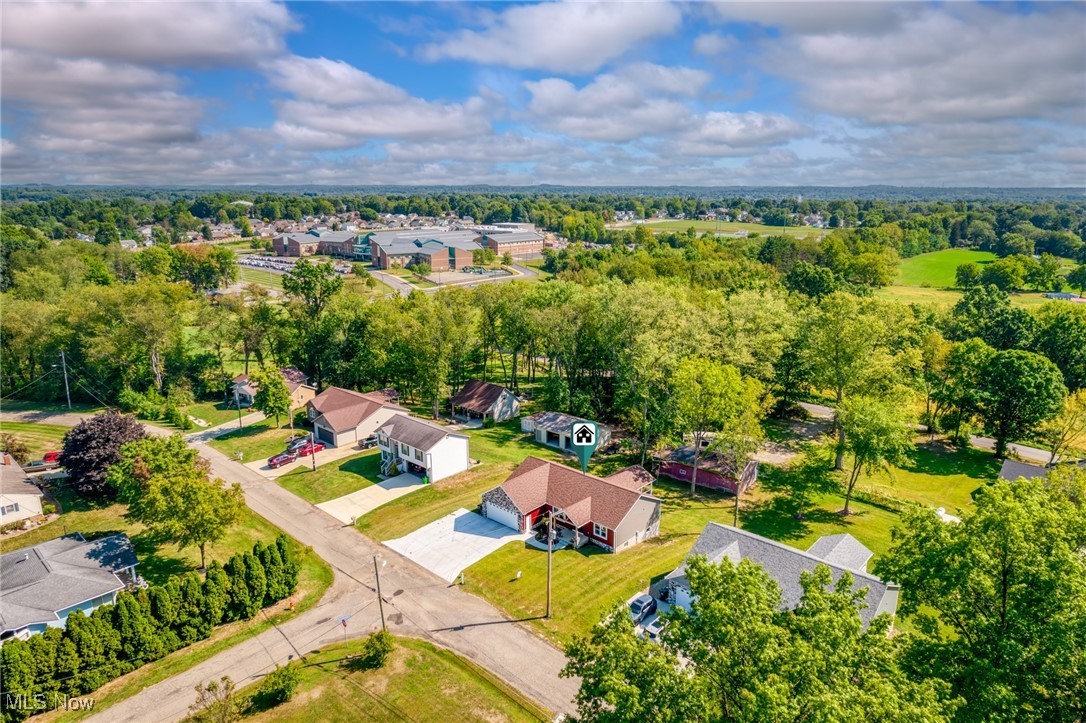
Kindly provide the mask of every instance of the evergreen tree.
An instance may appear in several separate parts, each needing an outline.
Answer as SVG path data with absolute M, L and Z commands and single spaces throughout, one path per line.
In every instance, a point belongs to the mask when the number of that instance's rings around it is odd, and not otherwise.
M 223 619 L 227 622 L 246 619 L 252 616 L 248 614 L 252 606 L 251 597 L 248 589 L 246 576 L 247 570 L 244 558 L 241 554 L 236 554 L 228 560 L 223 569 L 229 580 L 229 603 Z
M 201 597 L 201 608 L 200 619 L 205 620 L 210 628 L 223 622 L 228 622 L 233 619 L 228 615 L 231 602 L 231 584 L 229 575 L 217 561 L 213 561 L 206 570 Z
M 263 566 L 256 556 L 246 553 L 244 557 L 245 571 L 245 581 L 249 596 L 249 604 L 246 610 L 245 618 L 249 619 L 256 615 L 263 606 L 267 588 L 267 581 Z

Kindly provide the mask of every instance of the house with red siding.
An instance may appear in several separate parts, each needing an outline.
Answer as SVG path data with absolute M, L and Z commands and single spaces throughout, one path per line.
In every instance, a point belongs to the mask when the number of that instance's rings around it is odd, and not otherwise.
M 698 465 L 696 485 L 707 488 L 726 491 L 732 494 L 742 494 L 756 483 L 758 474 L 758 461 L 750 460 L 739 475 L 727 460 L 720 454 L 712 452 L 702 454 Z M 672 450 L 665 450 L 656 457 L 660 461 L 659 475 L 689 483 L 693 478 L 695 446 L 688 445 Z
M 567 466 L 530 456 L 499 486 L 482 495 L 482 515 L 520 532 L 527 532 L 553 512 L 555 525 L 566 531 L 576 547 L 591 542 L 610 552 L 617 552 L 659 534 L 661 500 L 649 494 L 653 480 L 653 476 L 640 466 L 629 467 L 604 478 L 583 474 Z

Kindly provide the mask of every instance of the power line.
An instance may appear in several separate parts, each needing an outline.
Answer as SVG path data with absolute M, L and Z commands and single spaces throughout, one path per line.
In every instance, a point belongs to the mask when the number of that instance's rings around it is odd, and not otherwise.
M 36 384 L 50 374 L 58 371 L 55 367 L 50 369 L 35 379 L 24 386 L 0 398 L 0 400 L 7 399 L 27 389 Z

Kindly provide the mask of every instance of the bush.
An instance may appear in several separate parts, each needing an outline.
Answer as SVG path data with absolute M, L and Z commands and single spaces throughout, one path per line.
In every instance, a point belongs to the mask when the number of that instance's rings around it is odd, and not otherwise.
M 253 712 L 270 709 L 287 701 L 292 697 L 300 680 L 299 667 L 298 662 L 292 662 L 283 667 L 278 667 L 266 676 L 251 700 L 250 707 Z
M 484 417 L 482 424 L 483 428 L 491 428 L 495 426 L 495 422 L 492 417 L 486 416 L 488 417 Z
M 42 509 L 43 515 L 48 515 L 53 514 L 56 510 L 55 505 L 49 504 L 45 504 Z
M 394 649 L 394 641 L 392 635 L 385 631 L 379 631 L 372 634 L 363 641 L 360 656 L 349 661 L 348 666 L 357 670 L 369 670 L 378 669 L 384 666 Z

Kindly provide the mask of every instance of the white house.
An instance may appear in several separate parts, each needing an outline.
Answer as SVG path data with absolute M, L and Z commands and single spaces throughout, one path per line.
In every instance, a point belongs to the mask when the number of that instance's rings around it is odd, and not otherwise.
M 542 411 L 521 419 L 521 431 L 533 434 L 538 443 L 557 448 L 570 453 L 573 449 L 569 434 L 574 423 L 588 421 L 578 417 L 562 413 L 550 411 Z M 611 428 L 602 424 L 597 424 L 597 447 L 602 448 L 609 444 L 611 439 Z
M 395 403 L 391 389 L 364 393 L 337 387 L 329 387 L 307 403 L 308 419 L 313 423 L 315 439 L 329 446 L 336 447 L 363 441 L 375 434 L 378 428 L 394 416 L 408 411 Z
M 32 483 L 29 477 L 10 455 L 3 452 L 0 456 L 0 525 L 6 525 L 42 515 L 42 491 Z
M 402 471 L 423 475 L 432 483 L 465 470 L 469 467 L 469 436 L 449 431 L 440 426 L 410 417 L 405 414 L 397 414 L 377 429 L 377 441 L 382 454 L 382 473 L 388 474 L 394 464 Z
M 470 419 L 481 419 L 490 418 L 497 423 L 518 416 L 520 412 L 520 404 L 515 395 L 505 387 L 477 380 L 469 380 L 451 400 L 454 416 L 461 416 Z

